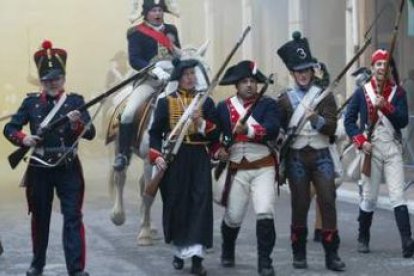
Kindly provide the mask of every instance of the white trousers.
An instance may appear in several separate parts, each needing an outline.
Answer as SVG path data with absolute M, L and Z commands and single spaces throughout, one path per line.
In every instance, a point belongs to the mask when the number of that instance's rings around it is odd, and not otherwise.
M 376 140 L 373 144 L 371 171 L 371 176 L 368 180 L 364 175 L 362 190 L 362 196 L 360 204 L 360 208 L 364 211 L 369 212 L 373 212 L 376 207 L 380 185 L 383 178 L 387 186 L 391 205 L 394 208 L 406 204 L 406 200 L 404 194 L 404 180 L 405 182 L 402 155 L 402 146 L 396 141 L 387 141 Z
M 251 196 L 253 203 L 253 207 L 258 220 L 266 218 L 273 219 L 274 217 L 274 208 L 276 200 L 275 173 L 275 168 L 271 166 L 260 168 L 261 169 L 243 170 L 237 171 L 232 184 L 228 199 L 227 206 L 224 216 L 224 220 L 227 225 L 231 227 L 240 227 L 246 212 Z
M 121 123 L 123 124 L 132 123 L 134 119 L 135 113 L 138 107 L 142 105 L 160 86 L 163 83 L 150 77 L 146 77 L 148 78 L 142 82 L 142 83 L 133 90 L 131 95 L 129 96 L 127 104 L 121 116 Z

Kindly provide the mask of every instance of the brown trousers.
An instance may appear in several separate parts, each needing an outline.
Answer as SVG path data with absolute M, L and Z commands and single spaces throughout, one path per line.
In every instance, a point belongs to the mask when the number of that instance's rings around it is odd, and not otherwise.
M 335 230 L 337 227 L 336 204 L 335 206 L 336 195 L 334 167 L 328 148 L 317 150 L 310 147 L 306 147 L 299 150 L 291 149 L 288 158 L 287 174 L 291 193 L 292 221 L 292 226 L 297 227 L 307 227 L 307 217 L 311 200 L 310 191 L 312 182 L 316 191 L 317 200 L 322 216 L 322 229 L 327 230 Z

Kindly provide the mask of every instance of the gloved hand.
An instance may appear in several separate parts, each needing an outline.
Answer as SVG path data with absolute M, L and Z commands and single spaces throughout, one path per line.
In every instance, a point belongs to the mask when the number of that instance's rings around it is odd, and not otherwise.
M 170 74 L 166 72 L 162 69 L 160 67 L 156 67 L 151 71 L 154 76 L 160 80 L 164 81 L 168 81 L 170 77 Z
M 24 146 L 31 147 L 36 145 L 41 139 L 39 136 L 33 135 L 26 135 L 23 139 L 22 143 L 23 143 Z
M 158 67 L 164 70 L 164 71 L 168 71 L 173 69 L 174 67 L 171 61 L 169 60 L 162 60 L 157 62 L 156 61 L 155 67 Z

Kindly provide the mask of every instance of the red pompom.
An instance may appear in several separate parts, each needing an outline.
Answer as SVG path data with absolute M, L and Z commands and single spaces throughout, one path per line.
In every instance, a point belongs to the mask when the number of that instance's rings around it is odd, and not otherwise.
M 52 42 L 48 40 L 44 40 L 42 43 L 42 48 L 46 50 L 49 49 L 53 48 L 52 47 Z

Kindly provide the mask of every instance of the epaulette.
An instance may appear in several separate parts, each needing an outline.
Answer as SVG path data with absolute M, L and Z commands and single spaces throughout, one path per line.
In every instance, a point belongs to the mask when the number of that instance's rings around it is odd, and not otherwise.
M 39 97 L 41 93 L 39 92 L 31 92 L 26 94 L 28 98 L 29 97 Z
M 83 95 L 79 94 L 80 93 L 71 92 L 66 95 L 69 96 L 74 97 L 83 98 Z
M 137 26 L 139 25 L 135 25 L 131 27 L 130 27 L 127 32 L 127 37 L 128 37 L 134 33 L 137 32 Z
M 177 27 L 175 25 L 171 24 L 169 24 L 165 23 L 164 25 L 167 31 L 170 31 L 177 32 Z

